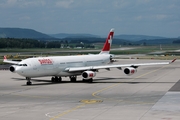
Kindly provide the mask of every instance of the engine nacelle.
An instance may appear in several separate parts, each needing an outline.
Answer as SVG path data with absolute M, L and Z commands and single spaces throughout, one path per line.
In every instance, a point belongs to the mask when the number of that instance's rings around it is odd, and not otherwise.
M 11 72 L 15 72 L 16 68 L 13 64 L 12 67 L 11 65 L 9 69 Z
M 131 75 L 137 72 L 137 69 L 136 69 L 132 67 L 127 67 L 124 69 L 124 73 L 128 75 Z
M 88 79 L 92 78 L 96 76 L 96 73 L 92 71 L 84 71 L 82 74 L 82 76 L 84 79 Z

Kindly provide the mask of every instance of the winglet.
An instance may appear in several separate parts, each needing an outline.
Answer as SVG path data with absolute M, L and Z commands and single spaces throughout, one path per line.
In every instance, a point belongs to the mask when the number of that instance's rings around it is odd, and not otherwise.
M 102 54 L 109 54 L 111 46 L 114 33 L 114 29 L 112 28 L 109 33 L 105 43 L 101 52 L 99 53 Z
M 170 63 L 173 63 L 177 60 L 175 59 L 177 58 L 173 59 Z
M 6 55 L 5 57 L 4 55 L 4 61 L 8 60 L 7 59 Z

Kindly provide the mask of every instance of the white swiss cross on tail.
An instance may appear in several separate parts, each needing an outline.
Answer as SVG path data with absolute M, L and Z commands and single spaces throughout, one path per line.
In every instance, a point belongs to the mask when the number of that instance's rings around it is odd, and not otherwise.
M 109 54 L 111 46 L 114 33 L 114 29 L 112 28 L 109 33 L 105 43 L 102 50 L 99 54 Z

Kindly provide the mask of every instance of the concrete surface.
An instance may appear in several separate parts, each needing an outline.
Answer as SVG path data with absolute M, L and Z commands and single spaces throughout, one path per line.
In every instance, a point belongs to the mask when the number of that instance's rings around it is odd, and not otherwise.
M 50 82 L 50 77 L 36 78 L 32 79 L 33 86 L 26 86 L 26 82 L 24 78 L 7 70 L 0 70 L 0 119 L 3 120 L 180 120 L 180 94 L 179 90 L 180 86 L 179 82 L 180 78 L 180 61 L 178 60 L 174 63 L 169 65 L 147 66 L 139 67 L 137 73 L 131 76 L 126 76 L 123 72 L 115 68 L 110 71 L 104 70 L 100 70 L 96 77 L 94 79 L 94 83 L 85 83 L 78 81 L 75 83 L 71 83 L 68 78 L 63 78 L 63 82 L 55 84 Z M 120 60 L 114 64 L 130 63 L 165 62 L 161 60 L 137 60 L 133 59 L 131 60 Z M 81 81 L 81 75 L 77 78 Z

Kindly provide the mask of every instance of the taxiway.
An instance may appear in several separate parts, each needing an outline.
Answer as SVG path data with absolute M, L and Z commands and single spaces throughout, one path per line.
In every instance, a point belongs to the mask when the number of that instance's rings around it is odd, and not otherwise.
M 0 119 L 3 120 L 70 120 L 180 120 L 180 73 L 179 75 L 180 67 L 180 61 L 178 60 L 174 63 L 169 65 L 147 66 L 139 67 L 137 73 L 131 76 L 127 76 L 120 70 L 114 68 L 109 71 L 101 69 L 95 78 L 93 83 L 85 83 L 78 81 L 75 83 L 71 83 L 68 78 L 63 78 L 62 83 L 50 83 L 50 77 L 35 78 L 31 80 L 34 85 L 26 86 L 26 80 L 20 76 L 7 70 L 0 70 Z M 133 59 L 131 60 L 119 60 L 115 63 L 127 63 L 162 62 L 162 60 L 139 60 Z M 77 78 L 81 81 L 81 75 Z

